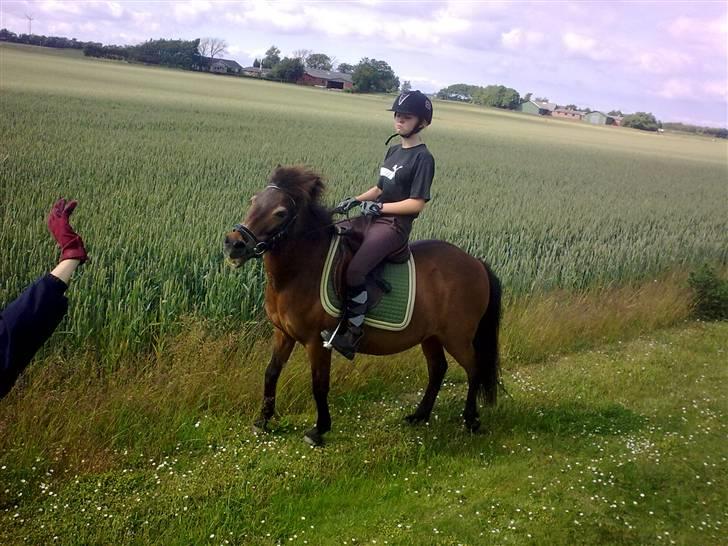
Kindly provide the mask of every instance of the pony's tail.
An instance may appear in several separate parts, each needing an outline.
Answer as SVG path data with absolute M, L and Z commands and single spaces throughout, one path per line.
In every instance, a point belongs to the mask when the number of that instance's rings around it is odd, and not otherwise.
M 502 290 L 500 281 L 485 262 L 481 260 L 489 280 L 490 289 L 488 306 L 479 323 L 473 342 L 476 354 L 476 364 L 478 368 L 479 383 L 478 392 L 488 406 L 496 404 L 500 375 L 500 369 L 498 339 L 500 325 Z

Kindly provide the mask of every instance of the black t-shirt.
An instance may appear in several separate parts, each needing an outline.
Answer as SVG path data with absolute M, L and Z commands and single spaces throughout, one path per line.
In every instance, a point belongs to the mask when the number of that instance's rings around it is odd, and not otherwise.
M 400 144 L 389 148 L 380 169 L 380 175 L 377 186 L 383 191 L 376 201 L 382 203 L 396 202 L 411 198 L 430 201 L 430 190 L 435 170 L 434 158 L 424 143 L 410 148 L 402 148 Z M 397 216 L 410 224 L 417 214 L 409 216 Z

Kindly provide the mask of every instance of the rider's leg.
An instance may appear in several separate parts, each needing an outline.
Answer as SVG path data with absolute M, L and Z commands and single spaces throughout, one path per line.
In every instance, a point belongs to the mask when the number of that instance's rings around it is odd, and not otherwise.
M 366 289 L 366 276 L 381 262 L 388 256 L 400 248 L 406 243 L 407 239 L 406 233 L 397 227 L 396 223 L 390 218 L 374 219 L 369 227 L 363 242 L 349 264 L 346 275 L 347 296 L 344 315 L 346 328 L 342 333 L 340 329 L 332 341 L 333 346 L 348 358 L 352 359 L 363 333 L 363 324 L 367 308 L 368 296 Z

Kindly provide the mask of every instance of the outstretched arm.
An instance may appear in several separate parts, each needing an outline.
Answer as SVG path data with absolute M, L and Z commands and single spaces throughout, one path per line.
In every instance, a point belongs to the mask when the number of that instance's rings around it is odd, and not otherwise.
M 40 278 L 23 291 L 21 295 L 0 312 L 0 399 L 9 392 L 18 377 L 30 362 L 37 351 L 50 336 L 61 321 L 66 312 L 68 303 L 64 293 L 75 270 L 87 257 L 83 242 L 71 227 L 68 220 L 76 205 L 75 201 L 67 202 L 63 198 L 55 203 L 48 217 L 48 227 L 62 251 L 60 263 L 49 273 Z

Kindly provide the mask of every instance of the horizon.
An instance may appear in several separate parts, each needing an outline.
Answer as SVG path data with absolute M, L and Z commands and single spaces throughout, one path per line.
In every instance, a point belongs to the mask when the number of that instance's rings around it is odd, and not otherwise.
M 0 4 L 0 26 L 18 34 L 50 35 L 118 45 L 131 45 L 151 39 L 193 39 L 207 37 L 223 38 L 229 45 L 223 57 L 248 67 L 272 45 L 278 46 L 283 57 L 303 48 L 335 58 L 334 68 L 342 62 L 356 65 L 363 56 L 387 61 L 402 82 L 410 80 L 412 88 L 431 93 L 457 83 L 483 86 L 502 85 L 516 89 L 521 96 L 546 97 L 552 102 L 603 111 L 650 112 L 665 123 L 683 123 L 707 127 L 728 127 L 728 2 L 623 3 L 434 1 L 413 3 L 406 1 L 266 2 L 259 0 L 236 2 L 200 2 L 178 1 L 150 2 L 10 1 Z

